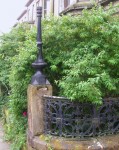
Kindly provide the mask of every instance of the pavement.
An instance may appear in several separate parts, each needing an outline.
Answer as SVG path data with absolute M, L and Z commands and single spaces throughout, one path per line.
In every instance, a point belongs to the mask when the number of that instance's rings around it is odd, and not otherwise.
M 4 140 L 4 133 L 2 123 L 0 121 L 0 150 L 10 150 L 10 144 Z

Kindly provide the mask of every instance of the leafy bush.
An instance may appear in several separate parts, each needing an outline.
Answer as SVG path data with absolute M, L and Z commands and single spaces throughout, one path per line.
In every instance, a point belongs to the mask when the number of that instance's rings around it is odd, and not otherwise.
M 115 97 L 119 95 L 119 75 L 118 71 L 119 61 L 119 21 L 116 16 L 111 16 L 112 11 L 105 12 L 102 8 L 94 8 L 88 11 L 84 10 L 82 16 L 63 16 L 57 18 L 53 17 L 43 20 L 43 48 L 44 58 L 48 65 L 44 72 L 47 76 L 53 86 L 54 90 L 54 95 L 62 96 L 66 96 L 72 100 L 82 101 L 83 102 L 88 101 L 94 103 L 101 103 L 101 99 L 104 97 Z M 7 139 L 14 141 L 13 148 L 14 150 L 18 150 L 22 147 L 25 140 L 26 132 L 25 134 L 27 118 L 23 115 L 27 110 L 27 88 L 33 74 L 33 69 L 30 64 L 36 59 L 37 52 L 36 43 L 36 27 L 30 29 L 26 25 L 22 25 L 17 28 L 12 30 L 8 35 L 4 35 L 1 39 L 1 43 L 0 47 L 1 55 L 0 55 L 2 64 L 0 70 L 2 73 L 0 77 L 1 84 L 6 84 L 9 88 L 9 99 L 8 103 L 9 115 L 9 121 L 6 125 Z
M 4 96 L 6 98 L 2 98 L 1 104 L 3 104 L 7 106 L 7 114 L 3 113 L 3 118 L 5 118 L 6 124 L 5 123 L 6 138 L 7 140 L 11 140 L 13 142 L 12 149 L 17 150 L 17 149 L 21 149 L 26 139 L 26 133 L 27 121 L 27 117 L 22 114 L 27 110 L 26 97 L 26 91 L 21 92 L 24 90 L 24 85 L 22 89 L 21 87 L 21 83 L 23 86 L 23 83 L 19 77 L 21 77 L 23 73 L 24 72 L 20 72 L 21 67 L 17 65 L 17 58 L 19 62 L 19 58 L 16 56 L 19 56 L 19 52 L 22 47 L 24 47 L 24 44 L 26 40 L 27 34 L 27 32 L 30 32 L 30 29 L 28 25 L 23 24 L 14 29 L 9 33 L 8 34 L 4 34 L 1 38 L 1 42 L 0 49 L 1 53 L 0 58 L 1 56 L 1 61 L 0 66 L 1 64 L 0 72 L 1 72 L 0 76 L 0 80 L 1 84 L 4 88 L 3 93 L 4 93 L 2 97 Z M 7 92 L 5 92 L 6 90 L 7 88 Z M 7 99 L 6 101 L 4 100 Z M 17 76 L 16 74 L 17 72 Z
M 6 34 L 3 34 L 0 38 L 0 73 L 1 71 L 0 76 L 0 83 L 1 85 L 6 87 L 8 89 L 9 87 L 9 83 L 7 82 L 9 82 L 8 78 L 10 69 L 12 63 L 11 61 L 11 57 L 12 57 L 17 54 L 18 54 L 17 49 L 20 47 L 22 47 L 25 39 L 25 35 L 24 35 L 26 31 L 27 25 L 23 24 L 25 25 L 22 25 L 15 29 L 11 30 L 11 32 Z
M 91 11 L 84 10 L 82 16 L 77 16 L 73 17 L 69 16 L 63 16 L 62 18 L 47 20 L 45 21 L 44 30 L 44 44 L 45 56 L 46 60 L 50 65 L 50 71 L 46 74 L 50 75 L 49 79 L 55 80 L 59 88 L 60 86 L 60 95 L 63 95 L 73 100 L 83 101 L 88 101 L 94 103 L 101 103 L 101 99 L 105 97 L 115 97 L 119 95 L 119 78 L 118 69 L 119 63 L 118 59 L 119 55 L 119 21 L 116 16 L 112 16 L 114 9 L 109 9 L 111 10 L 105 12 L 101 7 L 97 8 L 93 8 Z

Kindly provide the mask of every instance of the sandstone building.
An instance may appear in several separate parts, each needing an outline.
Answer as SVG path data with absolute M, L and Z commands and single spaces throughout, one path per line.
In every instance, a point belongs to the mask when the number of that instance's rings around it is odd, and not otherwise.
M 43 10 L 43 17 L 47 16 L 51 14 L 55 15 L 53 16 L 58 16 L 62 14 L 72 13 L 73 14 L 81 14 L 82 10 L 86 8 L 87 8 L 91 9 L 95 2 L 96 3 L 102 5 L 105 7 L 107 7 L 110 2 L 112 2 L 112 5 L 116 5 L 119 4 L 119 0 L 88 0 L 28 0 L 26 4 L 25 3 L 25 8 L 22 13 L 21 13 L 17 19 L 18 23 L 26 22 L 30 24 L 35 24 L 36 20 L 36 7 L 38 6 L 42 6 Z

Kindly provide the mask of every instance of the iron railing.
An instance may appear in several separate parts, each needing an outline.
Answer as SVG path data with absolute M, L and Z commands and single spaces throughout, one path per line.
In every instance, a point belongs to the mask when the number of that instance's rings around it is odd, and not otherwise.
M 97 106 L 90 103 L 82 103 L 72 102 L 65 98 L 57 97 L 46 97 L 45 95 L 44 100 L 45 107 L 44 111 L 45 117 L 44 115 L 45 129 L 44 133 L 56 136 L 74 138 L 79 138 L 90 137 L 106 135 L 118 133 L 119 131 L 119 99 L 113 100 L 104 100 L 102 105 L 101 106 Z

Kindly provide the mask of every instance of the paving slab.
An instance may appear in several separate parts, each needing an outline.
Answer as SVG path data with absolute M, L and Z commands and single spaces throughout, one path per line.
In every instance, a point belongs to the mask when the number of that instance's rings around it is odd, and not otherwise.
M 10 150 L 10 144 L 4 140 L 4 133 L 2 123 L 0 121 L 0 150 Z

